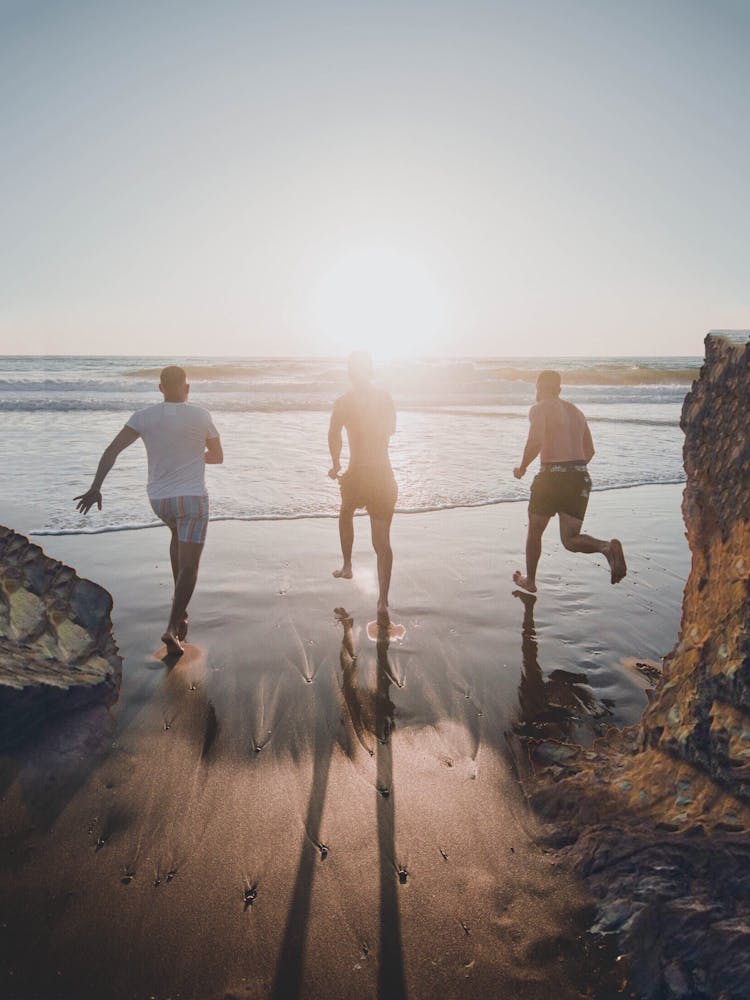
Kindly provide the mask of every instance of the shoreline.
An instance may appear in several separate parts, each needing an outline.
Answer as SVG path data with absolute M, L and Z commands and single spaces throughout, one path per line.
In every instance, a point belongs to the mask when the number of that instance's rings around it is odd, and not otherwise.
M 25 532 L 30 539 L 37 538 L 71 537 L 145 530 L 162 527 L 162 522 L 155 520 L 145 524 L 114 525 L 100 528 L 27 529 Z M 327 520 L 338 520 L 338 512 L 321 512 L 280 515 L 262 514 L 241 516 L 233 515 L 221 515 L 209 517 L 209 523 L 264 523 Z M 528 504 L 528 497 L 514 497 L 466 503 L 458 503 L 405 509 L 396 507 L 395 516 L 409 516 L 457 510 L 471 510 L 508 504 Z M 647 487 L 684 486 L 685 478 L 655 482 L 596 487 L 592 487 L 591 494 L 641 489 Z M 354 517 L 364 517 L 368 516 L 365 510 L 356 510 Z

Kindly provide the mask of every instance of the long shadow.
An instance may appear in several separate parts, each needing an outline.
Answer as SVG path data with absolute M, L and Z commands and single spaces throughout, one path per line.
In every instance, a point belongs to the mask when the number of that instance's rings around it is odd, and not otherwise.
M 379 857 L 379 939 L 378 996 L 382 1000 L 399 1000 L 406 997 L 398 892 L 399 881 L 407 879 L 408 873 L 397 865 L 395 854 L 395 792 L 393 784 L 393 768 L 391 735 L 394 728 L 395 705 L 390 697 L 390 689 L 395 677 L 389 661 L 389 629 L 381 628 L 376 629 L 377 675 L 375 690 L 359 687 L 358 667 L 353 638 L 353 618 L 341 607 L 334 611 L 343 628 L 340 658 L 343 697 L 357 741 L 368 754 L 376 757 L 376 815 Z M 398 636 L 404 631 L 392 626 L 391 631 Z
M 377 641 L 377 667 L 376 731 L 377 741 L 377 818 L 380 874 L 380 960 L 378 974 L 378 995 L 381 1000 L 398 1000 L 407 996 L 404 972 L 398 893 L 399 880 L 407 878 L 407 873 L 398 868 L 395 858 L 395 791 L 393 785 L 393 768 L 391 735 L 394 725 L 395 706 L 390 697 L 392 673 L 388 659 L 389 642 L 387 630 L 383 629 Z
M 315 867 L 325 855 L 325 848 L 320 839 L 320 828 L 326 794 L 334 741 L 327 728 L 321 707 L 312 706 L 316 723 L 313 750 L 313 775 L 297 872 L 271 995 L 279 1000 L 299 997 L 301 988 Z

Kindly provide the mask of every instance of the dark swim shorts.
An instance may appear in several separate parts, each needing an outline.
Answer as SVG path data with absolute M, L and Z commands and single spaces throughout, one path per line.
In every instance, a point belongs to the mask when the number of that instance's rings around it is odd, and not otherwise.
M 528 513 L 550 517 L 560 513 L 564 513 L 580 521 L 584 520 L 592 485 L 585 464 L 579 463 L 551 463 L 542 465 L 541 469 L 532 482 Z
M 393 515 L 398 495 L 397 485 L 391 470 L 355 470 L 349 469 L 339 477 L 342 505 L 356 509 L 365 507 L 372 518 L 390 520 Z

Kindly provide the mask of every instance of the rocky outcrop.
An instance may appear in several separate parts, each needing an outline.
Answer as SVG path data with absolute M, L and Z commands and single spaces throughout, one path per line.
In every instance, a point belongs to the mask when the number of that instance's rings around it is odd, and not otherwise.
M 750 618 L 750 435 L 747 412 L 750 395 L 750 343 L 736 344 L 718 336 L 707 337 L 705 366 L 684 403 L 681 424 L 685 434 L 684 457 L 687 479 L 682 508 L 693 561 L 684 594 L 681 629 L 677 645 L 664 662 L 662 677 L 639 727 L 624 732 L 614 731 L 588 748 L 539 741 L 529 747 L 531 801 L 546 822 L 550 843 L 585 877 L 599 905 L 594 931 L 618 934 L 622 951 L 630 958 L 626 994 L 650 998 L 750 997 Z
M 0 750 L 6 750 L 33 736 L 44 721 L 92 704 L 111 705 L 118 697 L 122 662 L 112 635 L 111 618 L 112 600 L 107 591 L 88 580 L 80 579 L 72 569 L 46 556 L 40 548 L 12 530 L 0 526 Z
M 693 563 L 684 594 L 680 640 L 665 664 L 664 680 L 641 725 L 644 744 L 695 763 L 725 785 L 735 794 L 750 801 L 750 434 L 747 415 L 750 396 L 750 344 L 742 347 L 716 337 L 708 337 L 704 370 L 684 402 L 681 425 L 685 433 L 684 458 L 687 480 L 683 501 L 683 512 Z

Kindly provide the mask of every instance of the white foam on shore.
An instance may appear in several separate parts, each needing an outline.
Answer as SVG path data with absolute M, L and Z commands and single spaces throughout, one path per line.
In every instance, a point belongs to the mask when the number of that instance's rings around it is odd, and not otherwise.
M 90 528 L 32 529 L 28 531 L 29 536 L 40 537 L 82 536 L 145 530 L 164 526 L 160 520 L 149 522 L 111 525 Z M 230 522 L 250 523 L 255 522 L 283 522 L 305 520 L 334 520 L 338 518 L 338 512 L 316 512 L 308 513 L 233 515 L 219 515 L 209 518 L 209 523 Z M 468 502 L 439 504 L 408 508 L 397 507 L 395 513 L 401 515 L 422 514 L 461 509 L 474 509 L 509 504 L 528 503 L 528 497 L 507 498 L 507 497 Z M 603 493 L 635 489 L 650 486 L 680 485 L 685 482 L 685 477 L 677 479 L 669 479 L 593 488 L 592 492 Z M 366 510 L 356 511 L 355 516 L 366 516 Z

